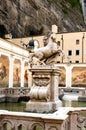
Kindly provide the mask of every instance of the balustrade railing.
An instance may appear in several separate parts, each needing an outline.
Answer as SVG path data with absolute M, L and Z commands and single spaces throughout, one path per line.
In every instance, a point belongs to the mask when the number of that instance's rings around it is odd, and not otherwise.
M 16 102 L 19 98 L 24 97 L 29 97 L 29 94 L 30 88 L 24 87 L 21 88 L 19 87 L 14 88 L 16 87 L 12 88 L 0 88 L 0 102 L 3 102 L 5 99 L 5 97 L 7 101 L 8 100 L 10 99 L 10 102 L 12 98 L 13 100 L 13 98 L 17 100 L 15 100 Z M 4 99 L 4 100 L 3 101 L 3 99 Z
M 71 108 L 67 110 L 67 107 L 66 109 L 64 108 L 65 113 L 63 114 L 59 113 L 59 109 L 58 111 L 58 115 L 55 111 L 55 113 L 39 114 L 38 113 L 20 112 L 16 112 L 4 111 L 0 111 L 0 130 L 75 130 L 73 129 L 78 130 L 86 130 L 86 108 Z M 83 112 L 85 113 L 83 117 Z

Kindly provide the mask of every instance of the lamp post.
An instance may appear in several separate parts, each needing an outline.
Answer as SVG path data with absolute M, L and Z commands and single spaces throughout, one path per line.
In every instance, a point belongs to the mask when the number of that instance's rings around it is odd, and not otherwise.
M 84 43 L 85 33 L 83 33 L 82 42 L 82 63 L 84 63 Z
M 62 51 L 64 47 L 64 44 L 63 46 L 64 42 L 63 35 L 61 35 L 62 45 Z M 62 64 L 63 62 L 63 56 L 62 58 Z

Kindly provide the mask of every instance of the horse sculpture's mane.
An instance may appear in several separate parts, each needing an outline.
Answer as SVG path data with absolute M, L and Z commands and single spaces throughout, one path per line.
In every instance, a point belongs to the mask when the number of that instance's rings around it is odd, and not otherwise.
M 59 48 L 56 42 L 56 34 L 54 33 L 49 33 L 46 37 L 45 35 L 47 45 L 41 48 L 36 49 L 30 56 L 30 60 L 29 61 L 32 66 L 34 64 L 33 57 L 37 58 L 38 59 L 37 62 L 39 61 L 39 64 L 48 64 L 46 65 L 50 64 L 48 65 L 53 64 L 56 62 L 56 56 L 57 58 L 60 54 L 61 53 L 64 55 L 62 50 L 60 49 Z

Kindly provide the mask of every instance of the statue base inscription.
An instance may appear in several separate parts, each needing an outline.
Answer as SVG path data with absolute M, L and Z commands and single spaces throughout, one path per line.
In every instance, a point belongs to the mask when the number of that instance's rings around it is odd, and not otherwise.
M 30 91 L 30 100 L 26 105 L 26 109 L 25 111 L 32 112 L 45 113 L 54 112 L 59 109 L 57 108 L 61 106 L 61 102 L 58 98 L 58 90 L 59 78 L 61 71 L 58 67 L 46 65 L 45 66 L 40 65 L 38 66 L 33 66 L 30 70 L 32 73 L 32 78 L 33 84 Z

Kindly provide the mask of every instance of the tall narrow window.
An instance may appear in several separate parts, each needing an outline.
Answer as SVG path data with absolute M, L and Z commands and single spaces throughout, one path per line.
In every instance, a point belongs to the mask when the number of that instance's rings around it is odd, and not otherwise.
M 76 55 L 79 55 L 80 53 L 80 51 L 78 50 L 76 50 Z
M 72 50 L 69 50 L 68 52 L 68 56 L 71 56 L 72 54 Z
M 76 40 L 76 44 L 78 45 L 79 44 L 79 40 Z

